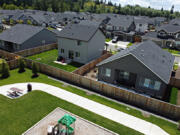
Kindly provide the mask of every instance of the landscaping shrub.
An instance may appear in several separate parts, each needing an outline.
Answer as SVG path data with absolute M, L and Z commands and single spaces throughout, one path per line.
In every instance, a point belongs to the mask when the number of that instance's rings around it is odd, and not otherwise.
M 19 60 L 19 68 L 18 72 L 20 73 L 25 72 L 25 66 L 26 66 L 25 62 L 22 58 L 20 59 Z
M 38 77 L 39 76 L 38 73 L 38 67 L 33 61 L 32 66 L 32 73 L 33 73 L 32 77 L 35 78 L 33 77 Z
M 3 60 L 2 65 L 2 76 L 0 77 L 4 78 L 8 78 L 10 76 L 9 67 L 9 66 L 5 60 Z

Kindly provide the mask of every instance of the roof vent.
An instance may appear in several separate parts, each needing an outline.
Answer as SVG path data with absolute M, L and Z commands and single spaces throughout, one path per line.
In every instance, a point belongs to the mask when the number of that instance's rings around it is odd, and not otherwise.
M 165 60 L 162 60 L 162 63 L 165 63 Z

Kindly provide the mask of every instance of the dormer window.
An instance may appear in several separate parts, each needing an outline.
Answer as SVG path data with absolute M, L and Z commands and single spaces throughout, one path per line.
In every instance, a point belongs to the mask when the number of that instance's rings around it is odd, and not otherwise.
M 82 45 L 82 43 L 79 39 L 77 42 L 78 47 L 80 45 Z

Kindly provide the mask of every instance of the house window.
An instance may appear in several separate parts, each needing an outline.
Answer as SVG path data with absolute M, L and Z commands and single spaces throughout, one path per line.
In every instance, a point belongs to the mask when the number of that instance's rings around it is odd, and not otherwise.
M 120 78 L 127 80 L 129 80 L 129 72 L 125 72 L 121 71 L 120 74 Z
M 64 53 L 64 49 L 61 49 L 61 53 Z
M 105 70 L 105 75 L 106 77 L 110 77 L 111 75 L 111 69 L 107 68 Z
M 82 42 L 78 40 L 77 43 L 78 46 L 83 44 L 82 43 Z
M 143 24 L 139 24 L 140 28 L 142 25 Z
M 155 90 L 159 90 L 161 85 L 162 84 L 158 81 L 151 80 L 147 78 L 143 79 L 142 77 L 140 80 L 140 84 L 139 82 L 140 86 L 141 86 Z
M 17 44 L 16 47 L 18 51 L 20 49 L 20 45 Z
M 76 52 L 76 57 L 80 57 L 80 53 L 78 52 Z
M 159 90 L 161 85 L 162 84 L 158 81 L 155 81 L 154 89 L 157 90 Z
M 44 40 L 42 40 L 42 44 L 45 44 L 47 42 Z
M 145 78 L 144 83 L 144 87 L 147 87 L 148 88 L 150 84 L 150 81 L 152 80 Z

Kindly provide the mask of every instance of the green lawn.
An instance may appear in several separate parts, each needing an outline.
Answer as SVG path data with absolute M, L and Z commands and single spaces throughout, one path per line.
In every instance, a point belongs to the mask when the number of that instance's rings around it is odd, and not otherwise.
M 106 40 L 104 41 L 108 42 L 112 40 L 111 38 L 106 38 Z
M 1 125 L 0 127 L 1 135 L 19 135 L 21 134 L 32 126 L 45 116 L 52 111 L 57 107 L 58 107 L 62 108 L 83 118 L 93 122 L 120 134 L 137 135 L 141 135 L 141 133 L 112 121 L 96 114 L 77 106 L 55 97 L 43 92 L 39 91 L 34 91 L 18 99 L 16 99 L 12 100 L 0 95 L 0 104 L 1 108 L 0 115 L 0 121 Z
M 26 82 L 40 82 L 56 86 L 60 88 L 62 88 L 66 90 L 79 95 L 87 98 L 105 105 L 118 110 L 134 116 L 145 120 L 155 124 L 159 126 L 171 135 L 180 135 L 180 131 L 177 130 L 176 125 L 165 120 L 158 118 L 154 116 L 146 117 L 144 117 L 140 111 L 131 108 L 127 109 L 127 107 L 118 103 L 114 102 L 99 96 L 95 95 L 94 94 L 90 95 L 83 91 L 79 89 L 75 88 L 71 86 L 66 86 L 59 82 L 49 79 L 46 75 L 40 74 L 41 75 L 37 78 L 32 79 L 30 76 L 31 76 L 31 71 L 29 70 L 28 69 L 25 73 L 19 74 L 16 69 L 11 71 L 11 76 L 7 79 L 0 80 L 0 86 L 2 85 L 15 83 Z M 0 117 L 1 119 L 1 115 Z M 119 130 L 121 130 L 120 128 Z M 115 131 L 114 129 L 113 131 Z
M 128 48 L 133 45 L 133 43 L 129 43 L 127 46 L 127 48 Z
M 172 54 L 176 56 L 180 56 L 180 51 L 172 49 L 163 49 L 165 50 Z
M 178 63 L 175 63 L 173 66 L 173 70 L 177 70 L 179 67 Z
M 170 102 L 171 104 L 175 104 L 176 106 L 177 99 L 178 89 L 174 87 L 171 89 Z
M 83 65 L 75 62 L 73 62 L 67 65 L 63 65 L 55 63 L 53 62 L 57 59 L 58 55 L 58 50 L 56 49 L 53 50 L 47 51 L 42 53 L 27 57 L 29 59 L 31 59 L 35 61 L 39 62 L 55 67 L 65 70 L 69 72 L 71 72 L 75 70 L 81 66 Z

